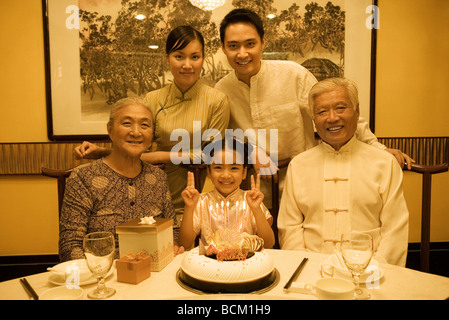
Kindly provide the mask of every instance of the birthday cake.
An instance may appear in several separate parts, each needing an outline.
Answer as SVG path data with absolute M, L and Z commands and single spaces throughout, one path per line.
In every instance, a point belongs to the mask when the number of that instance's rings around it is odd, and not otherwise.
M 249 254 L 259 251 L 263 248 L 264 240 L 256 235 L 251 235 L 245 232 L 241 233 L 235 231 L 231 229 L 219 229 L 214 233 L 212 238 L 208 242 L 205 255 L 214 257 L 219 261 L 245 260 Z
M 259 246 L 255 243 L 257 239 L 243 235 L 243 241 L 231 243 L 227 243 L 211 241 L 211 245 L 207 248 L 206 255 L 199 254 L 199 248 L 197 247 L 191 250 L 184 258 L 181 264 L 179 275 L 179 279 L 185 284 L 192 288 L 205 292 L 240 293 L 258 291 L 271 285 L 276 280 L 276 274 L 273 260 L 269 254 L 261 248 L 253 249 Z M 252 240 L 253 247 L 249 247 L 248 242 L 251 243 Z

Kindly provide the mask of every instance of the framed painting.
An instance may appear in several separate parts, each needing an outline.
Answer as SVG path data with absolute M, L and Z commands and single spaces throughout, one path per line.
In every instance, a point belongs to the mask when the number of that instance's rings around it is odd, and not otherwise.
M 220 22 L 226 13 L 236 7 L 250 7 L 260 15 L 264 21 L 266 40 L 264 59 L 286 59 L 298 62 L 307 68 L 319 79 L 335 76 L 345 76 L 357 82 L 359 88 L 361 115 L 368 120 L 372 131 L 374 126 L 375 71 L 377 0 L 227 0 L 224 5 L 211 11 L 205 11 L 191 4 L 189 0 L 42 0 L 44 25 L 47 97 L 48 138 L 53 141 L 107 140 L 106 125 L 111 107 L 118 99 L 130 96 L 143 96 L 150 91 L 163 87 L 173 80 L 166 65 L 164 49 L 166 36 L 171 29 L 182 24 L 191 25 L 201 31 L 207 41 L 202 79 L 211 86 L 232 70 L 221 50 L 218 30 Z

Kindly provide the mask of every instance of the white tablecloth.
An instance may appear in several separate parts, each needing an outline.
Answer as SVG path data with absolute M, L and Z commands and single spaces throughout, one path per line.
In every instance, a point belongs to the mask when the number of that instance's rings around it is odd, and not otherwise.
M 186 253 L 176 256 L 174 260 L 160 272 L 152 272 L 149 278 L 136 285 L 117 282 L 115 272 L 106 280 L 106 285 L 116 289 L 116 294 L 109 299 L 118 300 L 165 299 L 208 299 L 215 300 L 228 299 L 245 300 L 274 299 L 316 299 L 315 295 L 287 292 L 282 291 L 284 286 L 304 257 L 309 257 L 308 262 L 296 280 L 297 282 L 314 284 L 320 277 L 320 266 L 328 257 L 327 255 L 301 251 L 279 250 L 267 250 L 274 260 L 275 268 L 279 271 L 280 277 L 279 283 L 272 289 L 261 294 L 197 294 L 180 286 L 176 279 L 176 274 L 180 267 L 181 262 Z M 368 289 L 373 300 L 445 299 L 449 298 L 449 278 L 386 264 L 381 264 L 384 274 L 375 288 Z M 0 299 L 5 300 L 30 299 L 18 279 L 0 282 Z M 48 281 L 50 273 L 46 272 L 25 277 L 35 290 L 38 295 L 49 288 L 56 286 Z M 87 299 L 87 293 L 95 288 L 95 283 L 81 287 L 85 290 L 83 299 Z

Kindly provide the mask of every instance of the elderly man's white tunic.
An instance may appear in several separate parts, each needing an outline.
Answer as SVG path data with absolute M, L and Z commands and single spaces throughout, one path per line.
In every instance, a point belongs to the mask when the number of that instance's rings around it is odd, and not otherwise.
M 362 142 L 353 137 L 338 152 L 325 142 L 300 154 L 292 160 L 287 172 L 278 221 L 280 245 L 282 249 L 305 249 L 317 252 L 332 252 L 339 240 L 343 232 L 354 231 L 370 232 L 374 240 L 375 256 L 382 262 L 405 266 L 408 242 L 408 211 L 403 194 L 402 181 L 402 171 L 397 161 L 390 153 Z

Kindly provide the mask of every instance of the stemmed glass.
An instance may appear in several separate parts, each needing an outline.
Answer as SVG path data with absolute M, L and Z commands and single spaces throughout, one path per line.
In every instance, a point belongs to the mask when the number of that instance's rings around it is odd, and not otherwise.
M 341 239 L 341 251 L 343 259 L 347 267 L 352 274 L 355 287 L 355 291 L 354 298 L 358 300 L 363 299 L 370 299 L 370 294 L 359 286 L 359 279 L 369 264 L 373 254 L 373 240 L 371 235 L 364 233 L 352 232 L 350 233 L 343 233 Z
M 103 299 L 111 296 L 115 294 L 115 289 L 105 287 L 105 278 L 112 266 L 115 253 L 115 243 L 113 234 L 109 232 L 94 232 L 86 235 L 83 240 L 83 247 L 87 265 L 97 279 L 97 288 L 88 294 L 88 297 L 94 299 Z

